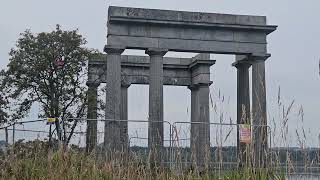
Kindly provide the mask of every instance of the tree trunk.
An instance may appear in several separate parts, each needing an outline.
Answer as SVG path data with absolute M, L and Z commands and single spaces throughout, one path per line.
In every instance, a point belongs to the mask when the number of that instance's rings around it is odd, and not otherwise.
M 75 120 L 75 121 L 72 127 L 71 126 L 71 131 L 66 141 L 66 145 L 68 145 L 74 133 L 74 131 L 77 125 L 78 121 L 79 120 Z
M 12 139 L 12 145 L 14 145 L 15 141 L 15 122 L 13 125 Z
M 8 137 L 8 127 L 6 127 L 5 130 L 5 138 L 6 144 L 7 146 L 9 142 Z
M 49 145 L 51 148 L 52 144 L 52 126 L 50 123 L 49 130 Z

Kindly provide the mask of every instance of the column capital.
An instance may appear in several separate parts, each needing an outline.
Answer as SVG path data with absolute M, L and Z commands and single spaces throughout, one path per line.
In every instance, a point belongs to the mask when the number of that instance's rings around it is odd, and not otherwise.
M 202 65 L 203 66 L 208 66 L 209 68 L 216 63 L 216 60 L 196 60 L 192 61 L 189 65 L 189 68 L 192 69 L 198 67 Z
M 150 48 L 148 49 L 144 52 L 150 56 L 158 55 L 160 56 L 164 56 L 168 51 L 168 49 L 154 48 Z
M 105 52 L 108 54 L 122 54 L 125 49 L 125 47 L 116 46 L 106 45 L 105 44 L 104 51 Z
M 188 86 L 187 86 L 189 90 L 191 90 L 192 91 L 197 89 L 199 87 L 195 85 L 190 85 Z
M 242 68 L 240 67 L 248 68 L 255 62 L 246 60 L 241 60 L 239 61 L 234 61 L 236 62 L 232 63 L 232 67 L 233 66 L 237 68 Z
M 121 87 L 125 88 L 129 88 L 131 85 L 131 83 L 122 82 L 121 85 Z
M 210 81 L 209 83 L 204 83 L 192 84 L 188 86 L 188 89 L 193 90 L 195 90 L 201 87 L 210 87 L 210 85 L 214 82 Z
M 92 87 L 96 88 L 101 84 L 98 82 L 87 81 L 86 84 L 88 87 Z
M 271 54 L 267 53 L 263 54 L 256 54 L 240 55 L 236 55 L 236 61 L 250 61 L 253 63 L 251 64 L 256 63 L 263 61 L 266 61 L 270 56 L 271 58 Z
M 267 54 L 252 54 L 248 57 L 255 63 L 259 63 L 257 62 L 266 61 L 270 56 L 271 58 L 271 54 L 265 53 Z

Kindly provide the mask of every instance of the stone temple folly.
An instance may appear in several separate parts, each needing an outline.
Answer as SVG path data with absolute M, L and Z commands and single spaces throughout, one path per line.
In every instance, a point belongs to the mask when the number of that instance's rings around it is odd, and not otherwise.
M 100 83 L 106 83 L 106 118 L 113 121 L 105 121 L 104 147 L 106 151 L 126 151 L 128 144 L 128 122 L 118 120 L 128 120 L 127 107 L 127 91 L 131 84 L 149 84 L 149 114 L 148 145 L 151 154 L 155 162 L 161 162 L 161 150 L 163 146 L 164 129 L 163 122 L 163 85 L 185 86 L 191 90 L 191 130 L 190 145 L 194 161 L 199 165 L 207 164 L 210 150 L 209 86 L 211 85 L 210 76 L 210 66 L 215 65 L 215 60 L 210 60 L 210 54 L 234 54 L 236 58 L 233 64 L 237 71 L 237 124 L 252 124 L 253 150 L 254 162 L 256 166 L 264 166 L 266 162 L 266 155 L 268 147 L 267 134 L 266 94 L 265 73 L 265 62 L 271 56 L 267 51 L 267 35 L 276 30 L 277 26 L 267 25 L 265 16 L 257 16 L 222 14 L 161 10 L 120 7 L 109 7 L 108 20 L 107 44 L 104 49 L 106 55 L 103 60 L 90 60 L 88 78 L 89 96 L 88 119 L 97 119 L 97 88 Z M 95 148 L 97 141 L 97 121 L 88 121 L 87 140 L 87 150 L 91 151 Z M 169 51 L 200 53 L 192 58 L 172 58 L 163 56 Z M 134 49 L 145 50 L 146 56 L 128 56 L 121 55 L 125 49 Z M 247 145 L 240 142 L 238 132 L 238 158 L 240 162 L 244 160 Z M 249 89 L 249 68 L 252 68 L 252 93 Z M 249 104 L 252 97 L 252 105 Z

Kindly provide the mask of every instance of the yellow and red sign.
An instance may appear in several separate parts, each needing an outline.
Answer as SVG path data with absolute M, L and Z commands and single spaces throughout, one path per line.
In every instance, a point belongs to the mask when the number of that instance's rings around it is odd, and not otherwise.
M 57 118 L 47 118 L 47 125 L 51 125 L 55 123 L 56 119 Z

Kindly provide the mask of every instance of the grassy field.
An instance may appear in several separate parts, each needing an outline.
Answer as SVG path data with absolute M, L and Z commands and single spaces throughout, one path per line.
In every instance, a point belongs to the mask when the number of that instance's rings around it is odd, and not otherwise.
M 244 168 L 238 171 L 225 171 L 219 174 L 210 172 L 203 172 L 187 170 L 178 173 L 165 168 L 160 168 L 150 169 L 147 163 L 137 157 L 130 158 L 129 160 L 120 162 L 112 161 L 100 161 L 93 155 L 87 155 L 77 148 L 71 148 L 66 151 L 63 151 L 56 148 L 49 148 L 47 143 L 40 141 L 31 141 L 33 142 L 21 143 L 17 143 L 14 148 L 10 148 L 8 153 L 2 155 L 0 162 L 0 178 L 5 179 L 81 179 L 85 180 L 90 179 L 246 179 L 244 180 L 250 179 L 254 180 L 259 179 L 284 179 L 284 175 L 277 175 L 273 172 L 267 169 L 260 169 Z
M 298 147 L 290 148 L 290 141 L 293 137 L 289 136 L 288 127 L 288 119 L 293 118 L 300 119 L 302 126 L 304 120 L 302 107 L 297 107 L 299 108 L 297 112 L 292 113 L 294 101 L 287 106 L 281 102 L 279 89 L 278 101 L 279 117 L 272 119 L 271 124 L 273 124 L 270 135 L 272 142 L 270 142 L 269 156 L 271 160 L 266 169 L 258 169 L 251 167 L 244 167 L 241 169 L 228 170 L 224 168 L 212 171 L 200 171 L 196 168 L 192 170 L 187 168 L 180 170 L 173 168 L 150 168 L 145 154 L 141 153 L 130 153 L 130 157 L 124 160 L 116 161 L 105 161 L 93 154 L 86 154 L 83 149 L 76 146 L 72 146 L 66 150 L 59 149 L 57 146 L 49 147 L 47 142 L 37 140 L 29 142 L 18 142 L 13 146 L 9 147 L 5 154 L 0 154 L 0 179 L 85 179 L 147 179 L 220 179 L 243 179 L 245 180 L 284 179 L 291 173 L 312 173 L 320 174 L 320 148 L 316 146 L 315 148 L 308 148 L 308 136 L 303 126 L 296 130 L 296 136 Z M 236 152 L 235 147 L 228 148 L 221 145 L 219 156 L 223 160 L 236 159 Z M 211 148 L 211 160 L 216 160 L 215 151 L 217 147 Z M 146 149 L 131 148 L 131 151 L 136 152 L 140 150 L 147 153 Z M 216 115 L 220 117 L 220 113 L 216 111 Z M 277 144 L 282 146 L 277 148 Z M 229 135 L 223 138 L 227 139 Z M 181 163 L 177 166 L 183 166 Z M 187 151 L 186 147 L 183 151 Z M 226 123 L 226 120 L 221 121 Z

